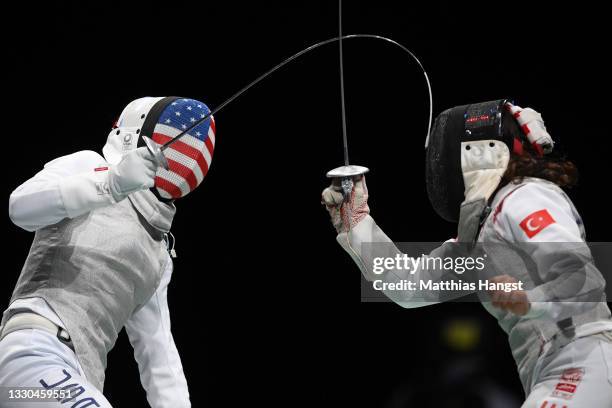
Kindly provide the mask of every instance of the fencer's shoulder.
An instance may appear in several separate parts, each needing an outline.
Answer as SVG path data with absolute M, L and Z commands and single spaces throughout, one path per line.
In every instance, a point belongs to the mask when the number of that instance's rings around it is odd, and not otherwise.
M 578 216 L 570 200 L 560 187 L 553 183 L 545 180 L 533 178 L 526 178 L 519 183 L 505 186 L 500 192 L 504 195 L 498 199 L 496 195 L 497 204 L 493 210 L 494 215 L 493 219 L 496 224 L 503 227 L 504 225 L 514 232 L 518 236 L 525 238 L 525 234 L 530 238 L 540 231 L 536 228 L 539 222 L 542 229 L 550 224 L 562 225 L 567 230 L 578 236 L 580 235 L 576 226 Z M 542 234 L 541 237 L 546 236 L 549 240 L 554 241 L 553 237 Z M 523 233 L 528 227 L 535 228 Z M 552 232 L 555 228 L 549 228 L 548 232 Z
M 573 224 L 577 215 L 569 198 L 561 188 L 555 184 L 546 180 L 535 178 L 526 178 L 519 183 L 508 185 L 503 188 L 496 197 L 497 204 L 493 207 L 494 221 L 501 221 L 502 225 L 505 221 L 508 225 L 515 226 L 535 215 L 543 214 L 552 219 L 565 220 L 564 223 Z
M 553 183 L 547 180 L 536 178 L 524 178 L 520 183 L 512 184 L 501 199 L 505 202 L 503 206 L 506 210 L 523 208 L 527 209 L 537 207 L 546 206 L 570 208 L 569 199 L 560 187 Z
M 45 168 L 56 167 L 60 166 L 75 170 L 83 168 L 87 168 L 101 164 L 106 163 L 105 159 L 97 152 L 89 150 L 83 150 L 68 155 L 62 156 L 48 162 L 44 166 Z

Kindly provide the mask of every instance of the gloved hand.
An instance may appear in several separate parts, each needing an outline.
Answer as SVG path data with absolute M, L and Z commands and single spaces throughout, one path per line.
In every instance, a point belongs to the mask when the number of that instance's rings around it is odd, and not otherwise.
M 554 143 L 553 139 L 547 131 L 543 120 L 541 114 L 530 108 L 522 108 L 507 102 L 506 105 L 517 121 L 526 137 L 539 154 L 549 153 L 553 149 Z
M 528 313 L 531 307 L 526 291 L 516 289 L 518 290 L 512 290 L 507 292 L 502 290 L 494 290 L 488 291 L 491 298 L 491 301 L 493 306 L 513 313 L 518 316 L 523 316 Z M 507 284 L 517 284 L 517 279 L 509 275 L 504 274 L 500 276 L 496 276 L 490 279 L 490 281 L 496 284 L 500 283 Z
M 130 194 L 137 191 L 153 187 L 155 175 L 158 167 L 152 155 L 146 147 L 140 147 L 125 154 L 117 165 L 110 168 L 109 175 L 109 187 L 115 201 L 118 202 L 124 199 Z
M 323 190 L 321 197 L 321 202 L 326 208 L 329 213 L 333 225 L 338 233 L 347 232 L 356 225 L 368 215 L 370 211 L 367 203 L 368 195 L 367 187 L 365 181 L 365 176 L 358 176 L 353 179 L 354 187 L 347 202 L 343 202 L 343 198 L 340 179 L 333 179 L 332 184 L 327 188 Z

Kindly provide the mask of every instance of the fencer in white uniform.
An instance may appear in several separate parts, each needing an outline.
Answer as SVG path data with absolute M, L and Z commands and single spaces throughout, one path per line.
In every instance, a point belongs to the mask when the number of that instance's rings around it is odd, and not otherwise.
M 163 169 L 143 144 L 140 135 L 147 134 L 160 144 L 177 135 L 195 118 L 204 117 L 209 111 L 203 103 L 190 99 L 170 97 L 136 99 L 126 107 L 108 137 L 103 157 L 92 151 L 82 151 L 52 160 L 39 172 L 16 189 L 10 196 L 9 213 L 14 223 L 25 230 L 36 232 L 32 246 L 8 307 L 3 314 L 0 345 L 0 406 L 5 407 L 24 407 L 24 402 L 16 390 L 33 387 L 45 390 L 64 390 L 60 398 L 42 401 L 32 397 L 37 407 L 111 407 L 102 393 L 107 354 L 113 346 L 120 330 L 125 327 L 139 368 L 141 381 L 151 408 L 190 407 L 189 393 L 180 358 L 172 336 L 167 298 L 167 293 L 173 270 L 168 235 L 175 211 L 174 200 L 185 195 L 201 182 L 210 164 L 214 143 L 214 122 L 212 118 L 190 130 L 189 134 L 165 152 L 170 167 Z
M 509 342 L 526 395 L 523 408 L 604 408 L 612 406 L 612 322 L 604 294 L 605 281 L 599 270 L 589 261 L 579 262 L 591 256 L 585 242 L 585 230 L 580 216 L 569 198 L 555 183 L 536 177 L 522 177 L 499 186 L 510 160 L 510 150 L 502 138 L 494 138 L 489 134 L 463 142 L 464 118 L 475 117 L 490 120 L 483 112 L 488 112 L 492 105 L 485 105 L 486 109 L 474 108 L 475 114 L 463 107 L 452 114 L 458 119 L 461 132 L 455 140 L 461 147 L 460 159 L 462 174 L 461 208 L 436 208 L 437 212 L 454 211 L 460 213 L 458 238 L 490 248 L 522 248 L 534 262 L 534 275 L 525 274 L 523 263 L 505 253 L 501 273 L 491 281 L 515 283 L 519 275 L 526 285 L 525 290 L 493 291 L 481 301 L 486 310 L 494 316 L 508 336 Z M 391 300 L 406 308 L 422 307 L 450 299 L 440 291 L 395 290 L 393 284 L 431 279 L 438 281 L 458 278 L 423 266 L 409 269 L 374 270 L 374 258 L 391 258 L 402 253 L 373 220 L 367 203 L 368 193 L 364 178 L 359 176 L 349 197 L 345 200 L 337 182 L 323 191 L 322 199 L 338 232 L 337 241 L 353 259 L 369 282 L 379 281 L 378 286 Z M 504 108 L 510 112 L 521 126 L 521 132 L 530 131 L 532 137 L 510 142 L 514 153 L 520 155 L 523 143 L 538 143 L 533 150 L 543 149 L 552 142 L 538 113 L 506 103 Z M 458 240 L 453 238 L 427 256 L 443 257 Z M 432 137 L 439 137 L 438 142 L 447 143 L 455 137 L 446 133 L 436 135 L 435 125 Z M 453 128 L 452 120 L 447 117 L 437 122 Z M 437 159 L 445 158 L 440 149 L 436 154 Z

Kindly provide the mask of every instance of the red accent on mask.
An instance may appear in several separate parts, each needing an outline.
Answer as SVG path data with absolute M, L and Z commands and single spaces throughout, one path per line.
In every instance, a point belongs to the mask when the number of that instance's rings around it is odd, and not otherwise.
M 516 154 L 521 155 L 524 153 L 523 148 L 523 146 L 521 140 L 518 138 L 514 138 L 513 141 L 513 152 Z

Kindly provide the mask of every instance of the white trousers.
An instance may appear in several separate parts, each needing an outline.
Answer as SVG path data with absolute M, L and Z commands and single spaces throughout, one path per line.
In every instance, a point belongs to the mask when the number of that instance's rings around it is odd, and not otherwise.
M 553 352 L 544 357 L 535 384 L 521 408 L 608 408 L 612 407 L 612 332 L 605 332 L 580 338 Z
M 23 408 L 27 407 L 46 408 L 75 408 L 98 407 L 111 408 L 110 404 L 100 391 L 87 381 L 74 352 L 51 334 L 45 331 L 37 329 L 22 329 L 9 334 L 0 341 L 0 408 Z M 16 394 L 11 398 L 9 392 L 14 388 L 24 387 L 34 387 L 38 389 L 54 389 L 70 391 L 70 398 L 42 402 L 32 399 L 30 403 L 15 398 Z

